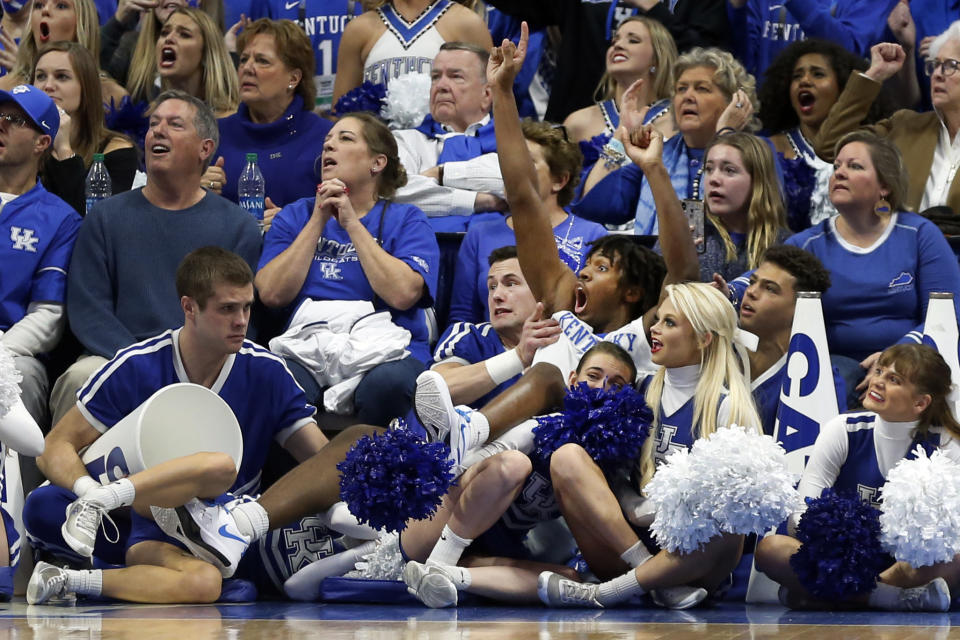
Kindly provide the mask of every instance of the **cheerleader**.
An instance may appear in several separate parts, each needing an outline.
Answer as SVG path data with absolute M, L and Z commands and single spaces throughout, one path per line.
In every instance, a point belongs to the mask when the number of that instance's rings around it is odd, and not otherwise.
M 889 472 L 900 460 L 913 458 L 918 444 L 929 452 L 938 447 L 952 460 L 960 462 L 960 426 L 949 409 L 951 371 L 941 356 L 928 345 L 902 344 L 888 348 L 880 356 L 863 402 L 864 412 L 843 414 L 823 425 L 799 485 L 800 492 L 806 498 L 818 498 L 825 489 L 858 494 L 861 500 L 878 506 L 880 490 Z M 947 611 L 950 604 L 949 586 L 956 586 L 960 577 L 960 561 L 915 569 L 905 563 L 894 563 L 881 574 L 875 590 L 854 597 L 848 604 L 891 610 Z M 789 561 L 802 545 L 796 538 L 786 535 L 765 536 L 756 549 L 756 567 L 781 584 L 780 599 L 788 607 L 834 608 L 838 603 L 817 601 L 800 582 Z M 788 530 L 793 534 L 801 512 L 790 517 Z
M 551 606 L 607 607 L 649 591 L 657 603 L 674 609 L 695 606 L 724 582 L 740 559 L 744 537 L 730 534 L 718 535 L 696 552 L 685 554 L 662 551 L 651 553 L 624 515 L 617 497 L 599 468 L 579 445 L 567 444 L 556 451 L 551 459 L 551 478 L 560 508 L 591 570 L 600 577 L 613 578 L 601 584 L 580 583 L 550 572 L 540 574 L 538 584 L 539 599 Z M 654 428 L 640 458 L 638 487 L 641 491 L 672 450 L 691 447 L 698 438 L 710 436 L 718 427 L 736 424 L 758 429 L 759 423 L 747 382 L 739 367 L 733 344 L 738 339 L 737 318 L 731 305 L 718 290 L 701 282 L 665 286 L 666 295 L 657 312 L 658 320 L 651 330 L 652 360 L 662 368 L 640 382 L 654 415 Z M 633 524 L 648 526 L 653 518 L 634 502 L 626 509 Z

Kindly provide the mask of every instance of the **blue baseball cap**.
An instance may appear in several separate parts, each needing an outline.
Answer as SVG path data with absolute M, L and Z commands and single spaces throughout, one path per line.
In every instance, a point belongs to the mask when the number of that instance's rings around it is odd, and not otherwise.
M 59 128 L 60 120 L 58 109 L 54 101 L 43 91 L 31 85 L 23 84 L 15 86 L 11 91 L 0 91 L 0 104 L 10 101 L 14 102 L 20 106 L 30 119 L 40 131 L 55 138 Z

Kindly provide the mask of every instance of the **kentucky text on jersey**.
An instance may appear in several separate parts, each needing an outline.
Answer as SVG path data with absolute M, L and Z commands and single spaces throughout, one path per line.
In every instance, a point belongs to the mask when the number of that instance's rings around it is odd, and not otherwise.
M 329 35 L 342 33 L 346 25 L 349 20 L 349 16 L 342 16 L 317 15 L 305 17 L 304 28 L 307 36 L 311 37 L 315 35 Z
M 379 84 L 386 84 L 388 80 L 393 79 L 411 73 L 430 74 L 432 67 L 432 58 L 424 57 L 410 56 L 408 57 L 397 57 L 381 61 L 366 68 L 364 72 L 364 80 Z

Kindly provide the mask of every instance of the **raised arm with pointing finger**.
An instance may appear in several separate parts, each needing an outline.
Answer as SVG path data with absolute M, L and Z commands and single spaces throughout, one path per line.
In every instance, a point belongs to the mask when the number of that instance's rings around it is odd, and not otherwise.
M 494 98 L 497 145 L 506 194 L 514 220 L 520 263 L 534 296 L 543 303 L 547 314 L 566 309 L 577 309 L 578 277 L 565 266 L 554 251 L 544 251 L 544 247 L 552 247 L 552 229 L 538 192 L 537 170 L 524 141 L 512 88 L 513 80 L 525 57 L 528 31 L 524 23 L 518 45 L 506 41 L 492 52 L 487 72 Z M 697 260 L 686 222 L 661 159 L 662 135 L 647 128 L 633 132 L 621 132 L 625 137 L 634 139 L 628 142 L 628 152 L 635 161 L 643 165 L 657 205 L 661 228 L 661 243 L 670 281 L 698 278 Z M 622 325 L 594 326 L 596 331 L 609 331 Z

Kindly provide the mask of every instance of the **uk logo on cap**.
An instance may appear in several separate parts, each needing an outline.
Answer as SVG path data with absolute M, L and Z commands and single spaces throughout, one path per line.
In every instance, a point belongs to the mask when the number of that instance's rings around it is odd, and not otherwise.
M 0 103 L 10 101 L 17 103 L 35 126 L 43 132 L 55 137 L 59 128 L 60 118 L 55 102 L 43 91 L 31 85 L 22 84 L 14 87 L 10 92 L 0 91 Z

